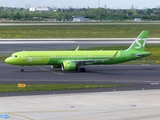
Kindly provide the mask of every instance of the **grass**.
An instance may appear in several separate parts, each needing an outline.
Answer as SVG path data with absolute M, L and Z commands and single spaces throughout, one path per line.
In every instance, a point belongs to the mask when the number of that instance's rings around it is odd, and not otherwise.
M 37 25 L 17 26 L 1 26 L 0 29 L 0 38 L 133 38 L 137 37 L 142 30 L 148 30 L 150 31 L 149 36 L 151 38 L 159 38 L 160 36 L 160 24 L 94 24 L 88 25 L 90 24 L 81 24 L 79 25 Z
M 93 84 L 27 84 L 25 88 L 19 88 L 17 84 L 0 84 L 0 92 L 19 92 L 34 91 L 44 91 L 59 90 L 69 90 L 84 89 L 102 88 L 110 88 L 125 87 L 129 87 L 134 85 L 130 84 L 105 84 L 101 85 Z

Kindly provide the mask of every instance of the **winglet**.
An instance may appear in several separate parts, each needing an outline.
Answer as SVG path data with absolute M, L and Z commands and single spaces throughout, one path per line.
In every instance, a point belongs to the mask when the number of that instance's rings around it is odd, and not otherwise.
M 117 55 L 119 51 L 117 51 L 112 57 L 112 58 L 109 59 L 112 60 L 117 56 Z
M 79 46 L 74 50 L 77 51 L 79 50 Z

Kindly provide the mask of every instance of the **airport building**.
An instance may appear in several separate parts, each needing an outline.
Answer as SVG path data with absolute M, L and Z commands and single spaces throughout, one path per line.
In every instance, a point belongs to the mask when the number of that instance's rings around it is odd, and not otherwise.
M 139 22 L 141 21 L 141 18 L 135 18 L 134 21 Z
M 51 8 L 49 7 L 44 6 L 44 7 L 33 8 L 29 8 L 29 11 L 36 11 L 43 12 L 47 12 L 51 10 Z
M 73 16 L 73 22 L 88 22 L 89 20 L 89 18 L 85 18 L 84 16 Z

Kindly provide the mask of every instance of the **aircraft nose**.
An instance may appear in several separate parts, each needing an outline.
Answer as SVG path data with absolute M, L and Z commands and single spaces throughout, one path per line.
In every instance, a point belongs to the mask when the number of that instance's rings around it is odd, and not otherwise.
M 9 58 L 6 58 L 5 61 L 5 63 L 9 64 L 10 62 Z

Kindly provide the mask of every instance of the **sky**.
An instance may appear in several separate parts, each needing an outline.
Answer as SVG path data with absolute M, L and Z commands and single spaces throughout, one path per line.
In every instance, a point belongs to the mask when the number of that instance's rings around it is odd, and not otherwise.
M 5 0 L 0 0 L 0 6 L 9 7 L 21 7 L 25 8 L 25 4 L 30 4 L 30 7 L 48 6 L 52 7 L 54 6 L 58 8 L 68 8 L 68 6 L 72 6 L 74 8 L 86 8 L 90 7 L 91 8 L 95 8 L 99 7 L 99 1 L 100 1 L 100 7 L 105 7 L 106 4 L 106 8 L 121 9 L 130 9 L 133 4 L 134 8 L 140 9 L 147 8 L 156 8 L 156 6 L 160 6 L 160 0 Z

